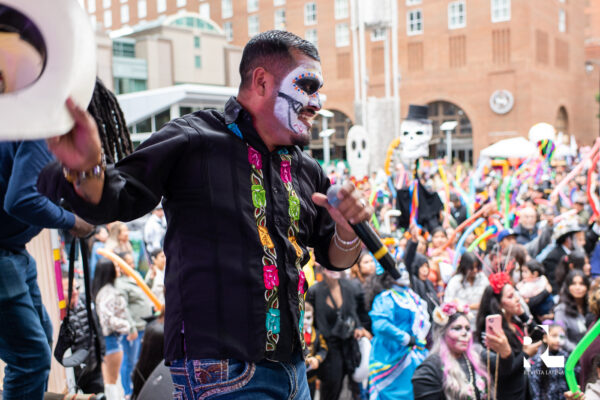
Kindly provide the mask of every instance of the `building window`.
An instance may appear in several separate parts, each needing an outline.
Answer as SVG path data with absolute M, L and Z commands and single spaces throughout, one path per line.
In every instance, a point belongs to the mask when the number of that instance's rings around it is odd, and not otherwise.
M 558 24 L 558 28 L 559 32 L 566 32 L 567 28 L 566 13 L 564 9 L 559 9 L 559 12 L 558 17 L 559 15 Z
M 304 21 L 305 25 L 313 25 L 317 23 L 317 7 L 315 2 L 309 2 L 311 3 L 306 3 L 304 9 Z
M 196 55 L 194 56 L 195 64 L 195 68 L 200 69 L 202 68 L 202 59 L 200 55 Z
M 247 0 L 247 11 L 250 12 L 254 12 L 258 11 L 258 0 Z
M 187 3 L 187 0 L 177 0 L 176 5 L 178 7 L 185 7 Z
M 349 11 L 348 0 L 335 0 L 335 6 L 334 11 L 335 19 L 344 19 L 349 17 Z
M 146 80 L 141 79 L 123 78 L 114 78 L 114 91 L 116 95 L 121 94 L 142 91 L 147 89 L 147 84 Z
M 166 0 L 157 0 L 157 11 L 158 13 L 162 13 L 165 12 L 167 7 Z
M 232 23 L 230 22 L 225 22 L 223 25 L 223 29 L 225 33 L 226 39 L 228 41 L 232 41 L 233 39 L 233 30 Z
M 276 11 L 275 9 L 274 20 L 274 29 L 285 30 L 286 24 L 286 20 L 285 9 L 277 9 Z
M 451 29 L 463 28 L 466 27 L 466 6 L 464 0 L 460 0 L 449 3 L 448 8 L 448 28 Z
M 316 47 L 318 47 L 318 37 L 317 30 L 315 29 L 307 29 L 305 33 L 305 39 L 310 42 Z
M 111 6 L 111 0 L 103 0 L 103 8 L 110 8 Z
M 350 44 L 350 34 L 349 30 L 348 25 L 347 23 L 337 23 L 335 29 L 336 47 L 340 47 L 347 46 Z
M 129 21 L 129 6 L 127 5 L 122 5 L 121 8 L 121 23 L 124 24 L 128 23 Z
M 511 0 L 491 0 L 491 16 L 492 22 L 496 22 L 509 21 L 511 17 Z
M 233 11 L 232 0 L 221 0 L 222 8 L 222 18 L 231 18 L 233 15 Z
M 406 0 L 406 5 L 408 6 L 417 5 L 422 3 L 422 0 Z
M 96 12 L 96 0 L 88 0 L 88 11 L 89 13 L 93 13 Z
M 204 3 L 199 5 L 199 13 L 202 18 L 210 19 L 210 3 Z
M 412 35 L 423 34 L 423 24 L 422 11 L 419 9 L 408 11 L 407 16 L 407 34 Z
M 97 27 L 97 21 L 96 16 L 92 15 L 90 17 L 90 22 L 94 31 L 96 31 Z
M 249 37 L 253 37 L 254 36 L 260 32 L 259 21 L 259 16 L 257 15 L 252 15 L 248 17 L 248 33 Z
M 104 13 L 104 27 L 106 28 L 110 28 L 112 25 L 112 12 L 109 10 L 105 10 Z
M 195 36 L 194 39 L 194 48 L 199 49 L 201 48 L 201 40 L 199 36 Z
M 145 18 L 147 15 L 147 4 L 146 0 L 138 0 L 138 9 L 137 7 L 138 13 L 138 18 Z
M 135 44 L 131 42 L 113 41 L 113 56 L 118 57 L 135 58 Z
M 387 28 L 374 28 L 371 32 L 371 41 L 381 41 L 385 40 L 387 30 L 385 29 Z
M 273 5 L 276 6 L 281 6 L 285 5 L 285 0 L 273 0 Z

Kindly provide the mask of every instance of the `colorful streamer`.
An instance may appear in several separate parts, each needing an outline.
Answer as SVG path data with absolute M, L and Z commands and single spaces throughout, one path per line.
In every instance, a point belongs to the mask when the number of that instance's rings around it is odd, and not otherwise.
M 461 250 L 467 237 L 480 225 L 486 220 L 482 217 L 480 217 L 471 225 L 465 231 L 460 238 L 455 249 L 454 258 L 452 264 L 455 271 L 456 269 L 459 258 L 463 252 Z

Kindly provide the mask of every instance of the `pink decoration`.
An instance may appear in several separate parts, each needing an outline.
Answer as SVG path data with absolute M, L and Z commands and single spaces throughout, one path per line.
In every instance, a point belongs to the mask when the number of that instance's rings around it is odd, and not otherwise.
M 272 289 L 277 286 L 279 285 L 278 271 L 276 266 L 274 265 L 267 265 L 263 267 L 263 272 L 264 284 L 266 289 Z
M 248 149 L 248 161 L 258 169 L 262 169 L 262 160 L 261 155 L 258 151 L 253 148 L 249 146 Z
M 282 160 L 281 164 L 280 173 L 282 181 L 285 183 L 291 182 L 292 178 L 291 177 L 291 169 L 290 162 L 286 160 Z
M 298 293 L 299 292 L 302 294 L 304 294 L 304 285 L 306 280 L 304 272 L 301 269 L 299 272 Z

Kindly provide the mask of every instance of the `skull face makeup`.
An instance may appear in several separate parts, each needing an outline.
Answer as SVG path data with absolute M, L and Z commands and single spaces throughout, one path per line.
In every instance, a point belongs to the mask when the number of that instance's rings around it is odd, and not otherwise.
M 313 118 L 317 111 L 321 109 L 321 102 L 319 94 L 319 90 L 323 84 L 320 68 L 309 68 L 301 64 L 282 79 L 275 103 L 274 110 L 274 114 L 284 127 L 299 136 L 308 141 Z

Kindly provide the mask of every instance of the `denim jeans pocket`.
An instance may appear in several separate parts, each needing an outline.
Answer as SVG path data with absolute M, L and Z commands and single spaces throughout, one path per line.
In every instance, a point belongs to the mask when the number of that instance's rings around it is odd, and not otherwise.
M 255 369 L 255 364 L 231 359 L 202 359 L 198 360 L 178 360 L 172 363 L 171 368 L 171 372 L 175 389 L 174 399 L 204 400 L 216 396 L 233 392 L 242 388 L 248 384 L 254 375 Z

